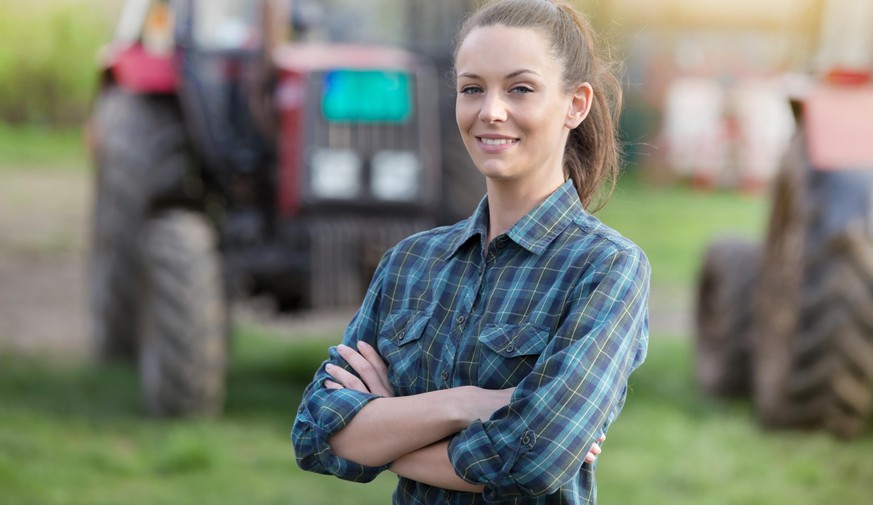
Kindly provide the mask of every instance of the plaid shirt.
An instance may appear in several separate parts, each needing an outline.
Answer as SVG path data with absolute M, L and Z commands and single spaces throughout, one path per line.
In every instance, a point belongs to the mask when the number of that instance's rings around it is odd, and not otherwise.
M 510 403 L 485 421 L 477 421 L 451 439 L 448 453 L 457 474 L 468 482 L 487 486 L 482 494 L 447 491 L 400 477 L 394 503 L 428 504 L 517 503 L 596 503 L 595 466 L 583 462 L 590 445 L 608 428 L 623 406 L 629 375 L 645 358 L 648 339 L 647 299 L 650 268 L 640 248 L 585 212 L 569 180 L 505 234 L 495 238 L 485 251 L 488 222 L 487 198 L 470 218 L 458 224 L 421 233 L 404 240 L 383 257 L 362 306 L 344 333 L 343 343 L 353 348 L 360 339 L 376 347 L 388 364 L 390 379 L 398 396 L 466 385 L 495 389 L 517 386 Z M 306 390 L 292 432 L 297 461 L 302 468 L 360 482 L 369 481 L 388 467 L 369 468 L 338 457 L 331 452 L 327 438 L 347 425 L 355 414 L 376 396 L 349 390 L 327 390 L 322 384 L 327 377 L 323 364 Z M 332 346 L 327 363 L 348 367 Z

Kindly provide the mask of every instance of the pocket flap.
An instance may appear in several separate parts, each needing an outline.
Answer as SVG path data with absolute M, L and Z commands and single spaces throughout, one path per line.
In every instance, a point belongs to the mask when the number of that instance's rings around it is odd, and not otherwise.
M 540 354 L 545 348 L 548 343 L 548 331 L 540 329 L 529 324 L 503 324 L 499 325 L 486 325 L 479 338 L 483 343 L 493 351 L 505 357 Z
M 423 331 L 431 317 L 431 313 L 424 311 L 399 311 L 390 314 L 383 323 L 380 330 L 380 335 L 385 338 L 389 339 L 397 345 L 402 346 L 419 339 L 422 335 Z

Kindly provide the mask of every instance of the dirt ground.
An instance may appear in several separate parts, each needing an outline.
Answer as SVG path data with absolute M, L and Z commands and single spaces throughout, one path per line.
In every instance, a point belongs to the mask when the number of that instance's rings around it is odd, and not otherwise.
M 88 356 L 85 274 L 84 264 L 90 180 L 84 173 L 74 171 L 1 169 L 0 174 L 0 350 L 28 353 L 55 353 L 61 356 Z
M 0 352 L 49 355 L 65 359 L 89 359 L 91 355 L 87 295 L 87 243 L 91 204 L 91 179 L 87 170 L 41 170 L 9 169 L 0 167 Z M 234 306 L 234 321 L 263 328 L 289 336 L 335 333 L 339 336 L 352 315 L 351 311 L 314 312 L 292 315 L 276 315 L 263 300 L 252 300 Z M 690 327 L 690 297 L 684 288 L 654 286 L 650 303 L 652 334 L 685 335 Z
M 0 167 L 0 352 L 28 355 L 45 355 L 66 360 L 92 359 L 87 289 L 87 253 L 92 194 L 92 183 L 89 173 L 82 169 L 61 170 L 57 169 L 34 170 Z M 233 307 L 235 321 L 292 337 L 300 335 L 340 334 L 352 315 L 352 311 L 318 311 L 299 314 L 275 314 L 269 303 L 262 300 L 248 300 Z

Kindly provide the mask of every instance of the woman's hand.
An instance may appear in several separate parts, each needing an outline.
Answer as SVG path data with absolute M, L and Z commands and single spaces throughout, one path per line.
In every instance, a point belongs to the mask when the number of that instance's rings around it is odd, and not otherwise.
M 336 348 L 340 355 L 358 374 L 360 378 L 340 367 L 328 365 L 325 370 L 334 380 L 325 380 L 325 386 L 329 389 L 341 389 L 345 388 L 374 394 L 385 397 L 394 397 L 393 388 L 388 378 L 388 367 L 376 350 L 368 344 L 362 341 L 357 344 L 357 350 L 341 344 Z
M 594 462 L 597 456 L 601 454 L 601 444 L 605 441 L 606 435 L 601 435 L 594 444 L 593 443 L 588 453 L 585 458 L 585 462 L 590 464 Z

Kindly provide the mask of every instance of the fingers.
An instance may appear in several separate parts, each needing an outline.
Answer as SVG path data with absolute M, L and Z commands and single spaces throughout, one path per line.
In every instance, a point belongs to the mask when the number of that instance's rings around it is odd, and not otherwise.
M 337 351 L 340 355 L 359 376 L 356 376 L 350 372 L 340 367 L 325 369 L 339 384 L 346 388 L 357 390 L 363 392 L 369 392 L 382 396 L 393 396 L 393 391 L 388 380 L 388 369 L 376 350 L 367 344 L 359 345 L 360 352 L 350 347 L 343 345 L 337 346 Z
M 361 354 L 371 365 L 377 374 L 383 388 L 383 390 L 388 394 L 383 394 L 383 396 L 393 396 L 393 388 L 388 378 L 388 367 L 375 348 L 365 342 L 361 341 L 358 344 L 358 350 Z
M 344 388 L 351 389 L 362 392 L 370 392 L 365 383 L 352 373 L 340 367 L 328 363 L 325 370 L 335 381 L 325 380 L 325 386 L 331 389 L 340 389 Z M 339 388 L 332 388 L 328 385 L 328 381 L 340 386 Z
M 601 451 L 600 447 L 596 444 L 593 444 L 585 458 L 585 462 L 590 464 L 594 462 Z
M 350 347 L 343 345 L 338 345 L 337 350 L 340 355 L 358 374 L 371 391 L 373 386 L 378 386 L 381 382 L 378 377 L 378 374 L 371 363 L 359 353 Z
M 602 453 L 602 449 L 600 445 L 604 442 L 607 437 L 603 433 L 591 447 L 585 458 L 585 463 L 593 463 L 596 459 L 596 457 Z

